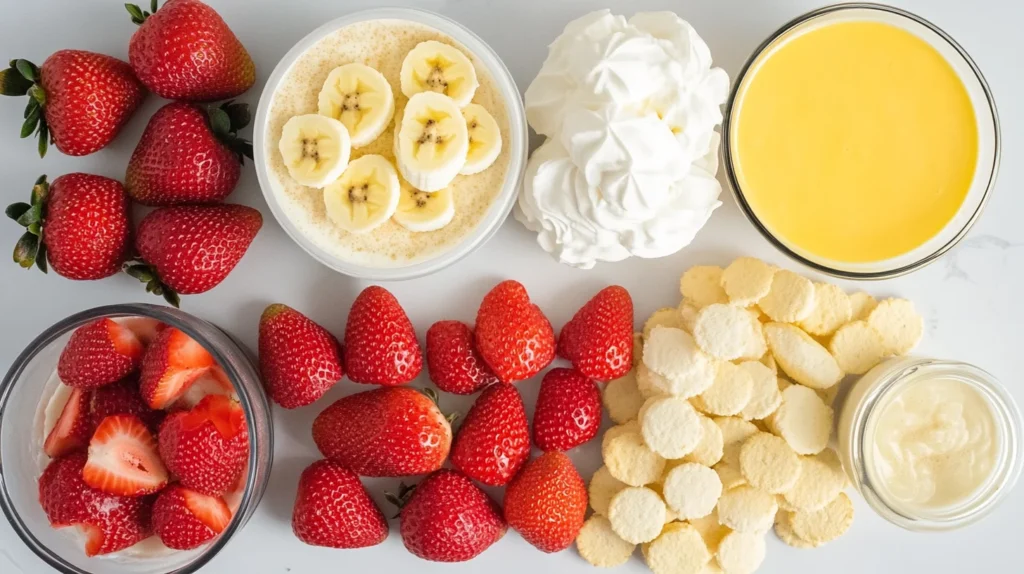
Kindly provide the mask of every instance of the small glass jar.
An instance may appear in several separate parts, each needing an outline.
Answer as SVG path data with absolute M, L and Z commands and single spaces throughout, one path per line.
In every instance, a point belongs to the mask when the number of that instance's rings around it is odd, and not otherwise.
M 912 531 L 945 531 L 964 527 L 981 519 L 993 510 L 1013 488 L 1021 472 L 1023 458 L 1021 450 L 1022 430 L 1021 414 L 1009 393 L 990 373 L 969 364 L 916 357 L 897 357 L 884 362 L 863 375 L 852 387 L 841 409 L 838 425 L 838 445 L 843 464 L 854 485 L 874 511 L 893 524 Z M 966 498 L 952 505 L 932 509 L 904 503 L 889 494 L 875 459 L 875 435 L 879 420 L 891 400 L 909 386 L 922 381 L 940 379 L 962 383 L 978 394 L 990 411 L 997 444 L 995 462 L 987 479 Z
M 45 563 L 61 574 L 191 574 L 209 562 L 251 518 L 269 482 L 273 449 L 273 433 L 270 409 L 256 367 L 242 346 L 229 335 L 212 324 L 176 309 L 148 304 L 124 304 L 93 308 L 68 317 L 44 331 L 17 357 L 0 384 L 0 507 L 21 540 Z M 48 461 L 42 453 L 42 422 L 39 417 L 39 406 L 55 388 L 49 384 L 63 349 L 74 330 L 83 325 L 104 317 L 113 318 L 143 317 L 157 320 L 180 330 L 201 344 L 215 359 L 233 385 L 248 425 L 249 447 L 245 485 L 231 521 L 221 534 L 209 543 L 188 551 L 159 552 L 148 555 L 127 550 L 107 556 L 87 558 L 79 540 L 51 527 L 39 503 L 37 481 Z

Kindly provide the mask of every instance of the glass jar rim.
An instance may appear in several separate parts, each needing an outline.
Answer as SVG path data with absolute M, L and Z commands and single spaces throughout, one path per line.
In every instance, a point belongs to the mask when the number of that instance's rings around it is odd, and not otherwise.
M 225 332 L 212 324 L 185 312 L 158 305 L 143 303 L 128 303 L 96 307 L 68 316 L 49 327 L 32 340 L 16 358 L 0 383 L 0 431 L 5 423 L 4 413 L 14 388 L 22 373 L 41 351 L 72 330 L 91 321 L 106 317 L 145 317 L 155 319 L 180 330 L 203 345 L 222 368 L 230 381 L 237 381 L 242 377 L 230 359 L 204 334 L 189 323 L 194 320 L 215 330 L 241 349 L 241 345 Z M 247 521 L 262 497 L 266 484 L 256 485 L 257 470 L 260 464 L 258 448 L 250 448 L 247 463 L 248 470 L 242 496 L 234 516 L 222 533 L 199 553 L 192 562 L 168 572 L 167 574 L 193 574 L 211 561 Z M 90 574 L 56 554 L 35 536 L 18 511 L 9 491 L 0 458 L 0 509 L 22 542 L 50 567 L 64 574 Z M 257 435 L 253 413 L 261 407 L 269 418 L 270 408 L 265 397 L 252 395 L 241 385 L 235 385 L 239 401 L 246 416 L 250 440 L 254 440 Z M 273 433 L 268 435 L 267 452 L 273 452 Z
M 851 478 L 862 495 L 875 512 L 892 523 L 910 531 L 948 531 L 973 524 L 988 515 L 1011 491 L 1019 478 L 1024 464 L 1024 454 L 1021 449 L 1022 431 L 1022 416 L 1014 400 L 1002 384 L 990 373 L 973 365 L 961 362 L 913 357 L 906 357 L 898 360 L 882 373 L 872 389 L 858 401 L 851 423 L 849 446 L 849 456 L 854 468 L 850 469 Z M 926 516 L 916 515 L 888 499 L 884 489 L 876 486 L 877 480 L 872 474 L 870 460 L 872 449 L 872 427 L 879 410 L 885 406 L 890 396 L 905 385 L 927 374 L 946 374 L 971 387 L 985 399 L 990 409 L 1003 446 L 990 477 L 972 498 L 950 510 Z

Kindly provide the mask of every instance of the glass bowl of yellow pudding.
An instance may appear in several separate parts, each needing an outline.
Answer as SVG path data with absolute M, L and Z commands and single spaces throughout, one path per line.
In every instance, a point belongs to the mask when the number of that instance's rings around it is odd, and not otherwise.
M 840 4 L 805 14 L 782 27 L 756 50 L 734 83 L 723 128 L 723 151 L 727 176 L 742 212 L 770 242 L 797 261 L 823 272 L 850 279 L 882 279 L 914 271 L 935 260 L 961 240 L 980 215 L 995 181 L 999 163 L 1000 133 L 996 107 L 986 81 L 967 53 L 947 34 L 922 18 L 898 9 L 874 4 Z
M 382 8 L 357 12 L 335 19 L 309 34 L 289 51 L 271 74 L 261 97 L 254 130 L 255 159 L 259 180 L 269 207 L 288 235 L 313 257 L 334 270 L 350 276 L 374 280 L 399 280 L 424 276 L 455 263 L 485 243 L 495 233 L 512 209 L 526 164 L 528 139 L 524 108 L 514 80 L 495 52 L 481 39 L 456 22 L 431 12 L 404 8 Z M 327 211 L 323 190 L 301 185 L 291 177 L 278 146 L 286 122 L 293 116 L 318 113 L 318 94 L 331 71 L 344 64 L 361 63 L 376 69 L 390 83 L 395 102 L 394 119 L 372 143 L 351 150 L 350 162 L 370 154 L 382 155 L 396 165 L 394 143 L 408 99 L 400 88 L 402 62 L 412 49 L 429 40 L 455 47 L 471 60 L 479 83 L 471 102 L 484 107 L 497 122 L 502 140 L 501 151 L 491 166 L 478 174 L 457 176 L 448 186 L 454 201 L 454 216 L 446 226 L 432 231 L 411 231 L 391 218 L 367 233 L 351 233 L 338 226 Z
M 837 439 L 840 455 L 855 487 L 878 515 L 903 528 L 916 531 L 943 531 L 964 527 L 984 518 L 1013 490 L 1022 470 L 1022 415 L 1007 390 L 989 373 L 965 363 L 916 357 L 897 357 L 881 363 L 859 378 L 852 386 L 839 411 Z

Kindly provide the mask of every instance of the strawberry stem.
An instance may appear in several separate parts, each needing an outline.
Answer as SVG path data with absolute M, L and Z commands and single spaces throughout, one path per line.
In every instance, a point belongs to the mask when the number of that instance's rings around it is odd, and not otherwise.
M 145 262 L 139 259 L 135 259 L 127 262 L 122 265 L 122 271 L 146 285 L 146 291 L 158 296 L 162 296 L 167 303 L 176 308 L 180 308 L 180 297 L 175 291 L 161 281 L 155 269 Z
M 247 104 L 241 103 L 236 103 L 232 100 L 219 105 L 206 108 L 209 126 L 214 135 L 235 154 L 243 165 L 246 157 L 253 159 L 253 147 L 251 142 L 238 136 L 238 131 L 248 126 L 251 120 L 251 114 Z
M 151 0 L 150 9 L 149 11 L 144 11 L 137 5 L 129 3 L 124 4 L 125 8 L 131 16 L 132 22 L 138 25 L 143 24 L 148 17 L 157 12 L 158 8 L 158 0 Z
M 45 245 L 42 239 L 43 229 L 43 224 L 46 214 L 46 203 L 49 187 L 45 174 L 36 180 L 31 195 L 30 203 L 18 202 L 9 205 L 5 210 L 5 215 L 27 230 L 16 243 L 13 254 L 13 261 L 19 264 L 22 268 L 29 269 L 35 265 L 45 274 L 48 270 Z
M 398 511 L 391 519 L 400 519 L 401 511 L 411 498 L 417 486 L 418 485 L 406 485 L 403 481 L 399 485 L 399 490 L 398 494 L 387 492 L 384 493 L 385 498 L 388 502 L 396 507 Z

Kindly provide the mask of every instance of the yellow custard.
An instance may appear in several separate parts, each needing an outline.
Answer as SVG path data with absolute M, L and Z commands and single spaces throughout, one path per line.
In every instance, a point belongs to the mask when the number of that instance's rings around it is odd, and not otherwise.
M 911 252 L 938 234 L 955 217 L 971 187 L 979 157 L 978 124 L 968 90 L 950 63 L 931 44 L 909 31 L 884 22 L 840 21 L 787 33 L 753 63 L 737 93 L 730 130 L 732 161 L 740 189 L 757 219 L 777 238 L 796 251 L 827 260 L 850 263 L 880 262 Z

